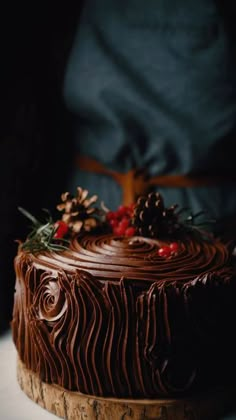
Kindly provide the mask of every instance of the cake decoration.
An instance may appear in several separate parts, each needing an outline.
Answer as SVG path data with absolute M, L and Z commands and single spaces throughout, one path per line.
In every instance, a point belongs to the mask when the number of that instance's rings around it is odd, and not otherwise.
M 91 207 L 97 200 L 97 196 L 95 195 L 88 197 L 88 191 L 84 190 L 80 187 L 77 187 L 77 193 L 75 197 L 68 192 L 66 192 L 61 195 L 62 203 L 57 205 L 57 209 L 63 213 L 62 217 L 62 221 L 66 223 L 71 234 L 76 233 L 83 231 L 89 231 L 97 227 L 101 222 L 102 209 L 101 211 L 96 207 Z
M 68 228 L 66 224 L 62 221 L 54 222 L 48 210 L 43 209 L 46 214 L 45 221 L 43 222 L 34 217 L 30 212 L 21 207 L 18 207 L 19 211 L 31 221 L 31 231 L 24 242 L 19 241 L 19 248 L 23 250 L 35 254 L 44 251 L 60 251 L 66 249 L 68 241 L 65 237 L 68 232 Z
M 134 211 L 133 222 L 136 227 L 137 225 L 137 231 L 140 236 L 151 237 L 161 237 L 166 236 L 173 235 L 179 227 L 178 215 L 175 212 L 177 204 L 165 209 L 163 197 L 158 193 L 150 193 L 147 197 L 143 196 L 139 197 L 136 205 Z
M 62 202 L 57 205 L 57 210 L 62 213 L 61 219 L 53 220 L 48 210 L 45 210 L 48 216 L 44 224 L 39 221 L 27 211 L 20 207 L 20 211 L 33 222 L 32 232 L 28 236 L 25 242 L 21 245 L 24 250 L 34 253 L 44 250 L 50 250 L 55 251 L 64 250 L 72 236 L 84 232 L 98 231 L 111 232 L 116 235 L 129 237 L 138 236 L 153 238 L 174 242 L 174 239 L 190 233 L 199 236 L 206 240 L 212 240 L 212 234 L 208 229 L 213 220 L 205 220 L 198 223 L 197 219 L 205 213 L 203 212 L 194 215 L 187 209 L 181 209 L 177 211 L 178 205 L 175 204 L 167 208 L 164 204 L 164 199 L 160 193 L 149 193 L 148 195 L 139 197 L 136 203 L 129 205 L 120 205 L 116 211 L 112 211 L 108 209 L 102 204 L 100 207 L 94 206 L 98 199 L 97 195 L 89 196 L 88 191 L 78 187 L 75 197 L 68 192 L 62 193 L 61 198 Z M 170 256 L 175 254 L 174 250 L 167 247 L 160 250 L 160 255 Z
M 177 255 L 179 247 L 179 246 L 177 242 L 173 242 L 168 245 L 163 246 L 158 249 L 158 254 L 159 256 L 167 258 L 173 256 Z
M 106 220 L 111 230 L 115 235 L 122 236 L 134 236 L 136 233 L 136 228 L 133 224 L 133 220 L 132 220 L 135 204 L 132 204 L 127 206 L 123 205 L 120 205 L 116 211 L 109 211 L 109 209 L 106 213 Z
M 48 210 L 44 209 L 46 215 L 46 219 L 43 223 L 37 219 L 30 213 L 20 206 L 19 209 L 32 223 L 32 229 L 30 233 L 27 237 L 25 243 L 20 243 L 20 247 L 26 251 L 33 253 L 40 252 L 44 250 L 58 251 L 66 249 L 70 239 L 73 235 L 84 231 L 88 232 L 93 229 L 97 228 L 103 224 L 104 212 L 103 210 L 92 206 L 97 200 L 97 196 L 95 195 L 88 197 L 88 191 L 78 187 L 76 197 L 72 196 L 69 192 L 65 192 L 61 196 L 62 203 L 57 205 L 57 210 L 62 213 L 62 217 L 54 221 Z

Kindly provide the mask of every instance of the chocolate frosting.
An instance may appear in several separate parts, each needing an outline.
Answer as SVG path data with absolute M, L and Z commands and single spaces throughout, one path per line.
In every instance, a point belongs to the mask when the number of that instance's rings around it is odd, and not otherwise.
M 90 235 L 74 237 L 68 250 L 56 253 L 42 253 L 34 255 L 20 251 L 15 259 L 16 287 L 12 328 L 14 341 L 20 357 L 27 367 L 37 373 L 43 381 L 60 385 L 68 389 L 101 396 L 152 398 L 159 396 L 172 396 L 185 394 L 199 388 L 210 386 L 226 379 L 226 373 L 233 372 L 231 354 L 234 350 L 231 341 L 232 335 L 236 276 L 229 249 L 220 242 L 195 241 L 192 237 L 178 243 L 178 254 L 166 259 L 158 255 L 158 250 L 163 244 L 156 240 L 140 237 L 127 238 L 110 235 Z

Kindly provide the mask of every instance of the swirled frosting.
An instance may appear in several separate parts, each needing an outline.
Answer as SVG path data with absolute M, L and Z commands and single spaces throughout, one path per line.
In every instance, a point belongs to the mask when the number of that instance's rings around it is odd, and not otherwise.
M 16 287 L 12 328 L 14 341 L 20 357 L 27 367 L 38 373 L 42 380 L 55 383 L 68 389 L 101 396 L 152 398 L 159 396 L 183 395 L 196 389 L 222 382 L 232 368 L 233 350 L 231 340 L 233 322 L 236 275 L 231 255 L 227 246 L 219 242 L 197 241 L 190 237 L 178 243 L 178 253 L 170 258 L 159 257 L 158 250 L 163 244 L 156 240 L 140 237 L 129 238 L 110 235 L 97 235 L 87 234 L 73 239 L 68 250 L 56 253 L 42 253 L 34 255 L 20 251 L 15 259 Z

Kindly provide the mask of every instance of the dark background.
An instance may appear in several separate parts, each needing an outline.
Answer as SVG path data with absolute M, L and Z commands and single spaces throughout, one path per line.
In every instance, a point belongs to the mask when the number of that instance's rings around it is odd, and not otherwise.
M 17 249 L 16 239 L 23 239 L 28 231 L 28 222 L 20 213 L 16 207 L 22 206 L 36 216 L 41 208 L 53 208 L 60 200 L 60 194 L 66 181 L 70 157 L 73 152 L 71 144 L 71 118 L 64 106 L 62 95 L 62 85 L 65 65 L 78 19 L 81 4 L 78 0 L 67 2 L 33 2 L 9 2 L 0 8 L 1 44 L 1 62 L 0 95 L 1 113 L 0 136 L 0 290 L 0 332 L 8 327 L 11 319 L 15 278 L 13 266 L 13 259 Z

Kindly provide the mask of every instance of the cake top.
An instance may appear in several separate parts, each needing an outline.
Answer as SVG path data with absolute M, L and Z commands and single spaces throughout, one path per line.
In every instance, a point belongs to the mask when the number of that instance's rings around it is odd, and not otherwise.
M 68 192 L 61 194 L 61 203 L 56 206 L 59 213 L 57 220 L 53 220 L 49 212 L 45 210 L 46 216 L 46 220 L 42 222 L 38 220 L 23 208 L 18 208 L 27 218 L 31 220 L 32 226 L 31 232 L 23 243 L 20 243 L 20 249 L 35 254 L 44 251 L 61 251 L 67 249 L 72 242 L 75 236 L 87 234 L 105 235 L 112 234 L 117 237 L 124 238 L 136 238 L 140 237 L 147 238 L 159 241 L 159 256 L 166 257 L 170 257 L 176 253 L 178 246 L 178 240 L 182 240 L 186 237 L 203 241 L 210 241 L 214 240 L 213 234 L 209 230 L 209 226 L 213 221 L 203 218 L 204 212 L 193 215 L 189 209 L 179 209 L 177 203 L 169 207 L 165 207 L 164 199 L 160 193 L 150 193 L 145 196 L 140 196 L 136 202 L 128 206 L 121 205 L 116 211 L 111 211 L 102 202 L 99 207 L 97 204 L 98 198 L 96 195 L 90 196 L 87 190 L 77 187 L 76 195 L 74 196 Z
M 42 223 L 24 209 L 20 209 L 32 222 L 32 230 L 24 242 L 20 243 L 19 250 L 22 259 L 28 259 L 28 253 L 38 267 L 47 268 L 51 271 L 64 270 L 72 274 L 79 270 L 90 274 L 103 282 L 119 282 L 121 278 L 130 280 L 139 287 L 155 282 L 162 284 L 176 284 L 180 287 L 199 278 L 213 276 L 215 280 L 219 273 L 225 280 L 232 275 L 234 265 L 231 244 L 225 244 L 214 236 L 209 230 L 210 225 L 203 212 L 193 215 L 188 209 L 179 209 L 177 205 L 166 207 L 162 196 L 158 193 L 150 193 L 145 196 L 140 196 L 135 204 L 127 206 L 122 205 L 115 211 L 110 211 L 103 203 L 97 207 L 98 196 L 89 196 L 88 191 L 78 187 L 75 197 L 68 192 L 61 194 L 61 202 L 57 205 L 58 217 L 55 221 L 46 211 L 46 222 Z

